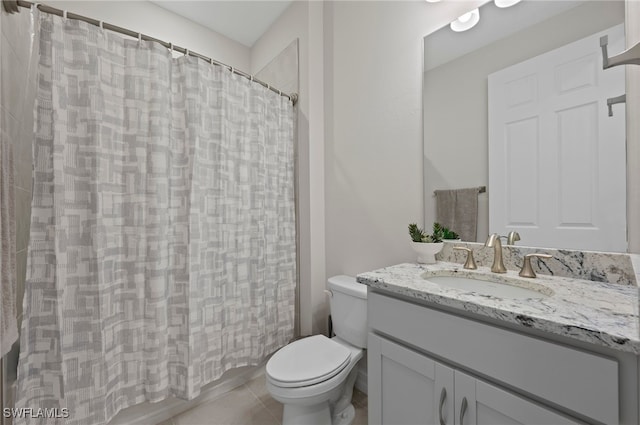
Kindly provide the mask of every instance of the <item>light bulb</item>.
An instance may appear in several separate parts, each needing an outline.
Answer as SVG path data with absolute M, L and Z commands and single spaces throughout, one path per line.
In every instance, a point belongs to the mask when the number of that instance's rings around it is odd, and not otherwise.
M 473 15 L 471 11 L 460 16 L 457 20 L 463 23 L 465 23 L 469 21 L 472 17 Z
M 495 5 L 500 8 L 505 8 L 510 7 L 520 2 L 522 0 L 494 0 Z
M 463 14 L 450 24 L 451 29 L 456 32 L 460 32 L 465 31 L 471 28 L 476 25 L 479 21 L 479 9 L 475 9 L 470 12 Z

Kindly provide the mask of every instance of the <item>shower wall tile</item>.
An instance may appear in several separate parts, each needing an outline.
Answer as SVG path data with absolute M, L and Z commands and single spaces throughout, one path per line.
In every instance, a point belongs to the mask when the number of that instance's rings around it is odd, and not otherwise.
M 14 151 L 15 183 L 16 187 L 30 192 L 32 189 L 32 151 L 33 129 L 33 117 L 23 113 L 20 117 L 23 123 L 20 123 L 9 114 L 4 114 L 10 116 L 7 120 L 13 127 L 10 131 L 15 134 L 10 136 L 14 146 Z
M 24 91 L 26 68 L 18 59 L 18 55 L 14 52 L 13 47 L 4 37 L 2 41 L 0 60 L 1 71 L 3 75 L 1 85 L 1 95 L 0 104 L 10 113 L 15 117 L 19 116 L 24 100 L 23 92 Z
M 14 148 L 14 164 L 16 173 L 15 184 L 16 220 L 16 251 L 20 252 L 27 248 L 29 236 L 32 176 L 31 146 L 33 135 L 33 101 L 35 97 L 35 81 L 28 81 L 28 66 L 31 55 L 30 48 L 30 13 L 25 9 L 19 13 L 10 15 L 4 12 L 0 13 L 0 68 L 2 72 L 0 84 L 0 137 L 8 137 Z M 19 284 L 24 284 L 24 275 L 18 274 Z
M 21 13 L 10 15 L 2 11 L 1 18 L 2 38 L 9 42 L 13 49 L 18 54 L 17 58 L 21 63 L 26 65 L 29 56 L 30 34 L 30 15 L 29 11 L 25 9 L 21 9 Z
M 10 143 L 17 147 L 18 141 L 20 134 L 20 122 L 14 118 L 10 110 L 0 105 L 0 110 L 2 110 L 2 117 L 0 117 L 0 125 L 2 129 L 2 137 L 8 137 Z M 4 94 L 0 94 L 0 98 L 4 98 Z
M 0 110 L 2 113 L 0 119 L 0 126 L 2 133 L 2 138 L 8 138 L 9 143 L 11 143 L 14 147 L 14 162 L 18 160 L 17 158 L 17 151 L 21 150 L 19 149 L 20 131 L 20 123 L 6 107 L 0 106 Z M 2 97 L 1 93 L 0 97 Z
M 16 300 L 17 314 L 19 318 L 22 316 L 23 309 L 23 305 L 22 300 L 23 300 L 26 276 L 27 258 L 27 249 L 20 251 L 16 254 L 17 283 Z
M 1 33 L 3 38 L 7 38 L 11 40 L 17 38 L 17 31 L 17 26 L 18 22 L 12 19 L 10 19 L 10 15 L 6 14 L 7 13 L 2 12 L 0 18 L 0 23 Z
M 20 126 L 19 139 L 21 141 L 18 145 L 16 154 L 18 163 L 27 163 L 31 169 L 32 159 L 32 144 L 34 136 L 34 121 L 33 110 L 26 110 L 21 119 L 22 121 Z M 30 90 L 32 91 L 26 95 L 29 102 L 33 102 L 35 98 L 35 90 Z M 31 185 L 25 188 L 31 189 Z M 31 173 L 29 173 L 29 177 L 31 180 Z
M 33 101 L 35 97 L 35 78 L 27 76 L 30 57 L 30 15 L 25 8 L 18 14 L 9 15 L 4 12 L 0 13 L 0 137 L 10 141 L 14 148 L 14 164 L 16 173 L 14 190 L 16 207 L 16 279 L 17 283 L 16 294 L 16 303 L 19 328 L 21 323 L 22 306 L 25 284 L 30 221 L 32 174 L 31 146 L 33 135 Z M 3 407 L 13 407 L 17 360 L 19 352 L 19 345 L 17 342 L 4 358 L 1 383 L 2 389 Z M 4 418 L 4 425 L 12 424 L 11 419 Z
M 16 240 L 17 252 L 27 249 L 29 238 L 31 203 L 31 192 L 15 187 L 15 194 L 16 216 Z
M 32 184 L 32 165 L 30 161 L 29 162 L 22 160 L 18 159 L 15 163 L 15 170 L 16 174 L 15 179 L 15 186 L 26 191 L 31 192 Z M 19 152 L 14 153 L 19 159 Z M 27 143 L 21 143 L 20 148 Z

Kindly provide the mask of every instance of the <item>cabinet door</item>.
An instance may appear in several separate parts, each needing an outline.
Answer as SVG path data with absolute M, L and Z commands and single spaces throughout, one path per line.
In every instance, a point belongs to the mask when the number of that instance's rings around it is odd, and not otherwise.
M 370 333 L 368 340 L 368 372 L 369 424 L 410 425 L 453 425 L 453 404 L 454 399 L 453 370 L 417 352 Z
M 514 425 L 518 424 L 541 425 L 575 425 L 584 423 L 560 414 L 556 412 L 510 392 L 496 387 L 456 370 L 455 374 L 455 425 Z

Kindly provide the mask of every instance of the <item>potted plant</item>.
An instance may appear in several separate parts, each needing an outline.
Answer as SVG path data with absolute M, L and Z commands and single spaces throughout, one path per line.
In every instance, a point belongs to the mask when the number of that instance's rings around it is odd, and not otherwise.
M 427 234 L 414 223 L 408 226 L 409 231 L 412 241 L 412 247 L 418 255 L 417 262 L 423 264 L 433 264 L 436 262 L 435 255 L 440 252 L 443 246 L 443 240 L 454 240 L 458 239 L 458 234 L 443 226 L 436 222 L 433 225 L 433 234 Z
M 436 222 L 434 222 L 433 227 L 433 234 L 438 235 L 441 240 L 444 241 L 458 242 L 461 241 L 459 235 L 455 232 L 447 228 Z
M 414 223 L 408 226 L 409 231 L 412 241 L 412 247 L 417 254 L 417 262 L 424 264 L 433 264 L 436 262 L 435 255 L 443 248 L 443 243 L 439 234 L 435 234 L 431 235 L 427 234 Z

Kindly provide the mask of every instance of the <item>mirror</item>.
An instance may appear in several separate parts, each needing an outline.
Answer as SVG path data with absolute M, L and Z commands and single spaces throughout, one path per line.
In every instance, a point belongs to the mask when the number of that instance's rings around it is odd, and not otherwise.
M 588 105 L 597 122 L 565 106 L 549 111 L 543 109 L 548 102 L 538 101 L 538 112 L 529 112 L 513 95 L 541 101 L 536 90 L 548 83 L 530 78 L 536 70 L 536 61 L 545 54 L 616 26 L 622 31 L 618 45 L 609 44 L 609 57 L 624 50 L 624 1 L 524 1 L 508 8 L 499 8 L 490 0 L 480 8 L 480 22 L 473 28 L 464 32 L 453 32 L 448 25 L 425 37 L 423 86 L 425 222 L 427 229 L 436 220 L 436 190 L 487 186 L 487 192 L 478 194 L 478 215 L 477 242 L 484 242 L 489 233 L 507 234 L 511 230 L 519 231 L 521 238 L 517 245 L 604 251 L 626 251 L 626 245 L 626 166 L 624 148 L 624 104 L 612 105 L 613 117 L 608 118 L 606 101 L 594 103 L 583 99 L 581 106 Z M 593 73 L 593 79 L 600 80 L 616 72 L 622 75 L 622 84 L 615 96 L 624 94 L 624 66 L 603 71 L 598 37 L 595 42 L 594 65 L 586 71 L 572 66 L 584 59 L 584 55 L 549 74 L 550 85 L 570 93 Z M 502 70 L 518 68 L 521 75 L 503 81 L 534 81 L 532 85 L 510 84 L 515 88 L 507 94 L 524 114 L 510 120 L 521 124 L 495 128 L 496 112 L 495 99 L 504 99 L 505 87 L 495 85 L 496 78 L 492 77 L 493 90 L 489 96 L 489 75 L 501 75 Z M 589 234 L 605 220 L 617 224 L 619 232 L 615 243 L 602 245 L 573 234 L 578 231 Z M 610 137 L 603 133 L 613 121 L 622 126 L 619 147 L 614 149 L 596 140 L 590 145 L 593 134 L 599 134 L 600 139 Z M 550 138 L 538 122 L 546 113 L 555 120 L 553 131 L 565 138 L 546 148 L 539 143 Z M 607 203 L 610 192 L 617 192 L 624 204 L 604 212 L 604 219 L 590 208 Z M 598 178 L 611 175 L 618 179 L 614 190 L 603 190 Z M 602 165 L 589 162 L 611 150 L 617 150 L 617 157 Z M 502 145 L 503 150 L 496 149 L 495 141 L 502 138 L 512 144 Z M 511 152 L 521 148 L 520 159 L 511 160 Z M 565 88 L 560 77 L 566 74 L 572 79 Z M 504 225 L 497 225 L 501 215 L 511 215 Z M 555 213 L 553 221 L 542 217 L 547 210 Z M 561 163 L 564 157 L 573 162 L 571 168 Z M 572 127 L 581 134 L 567 135 Z

